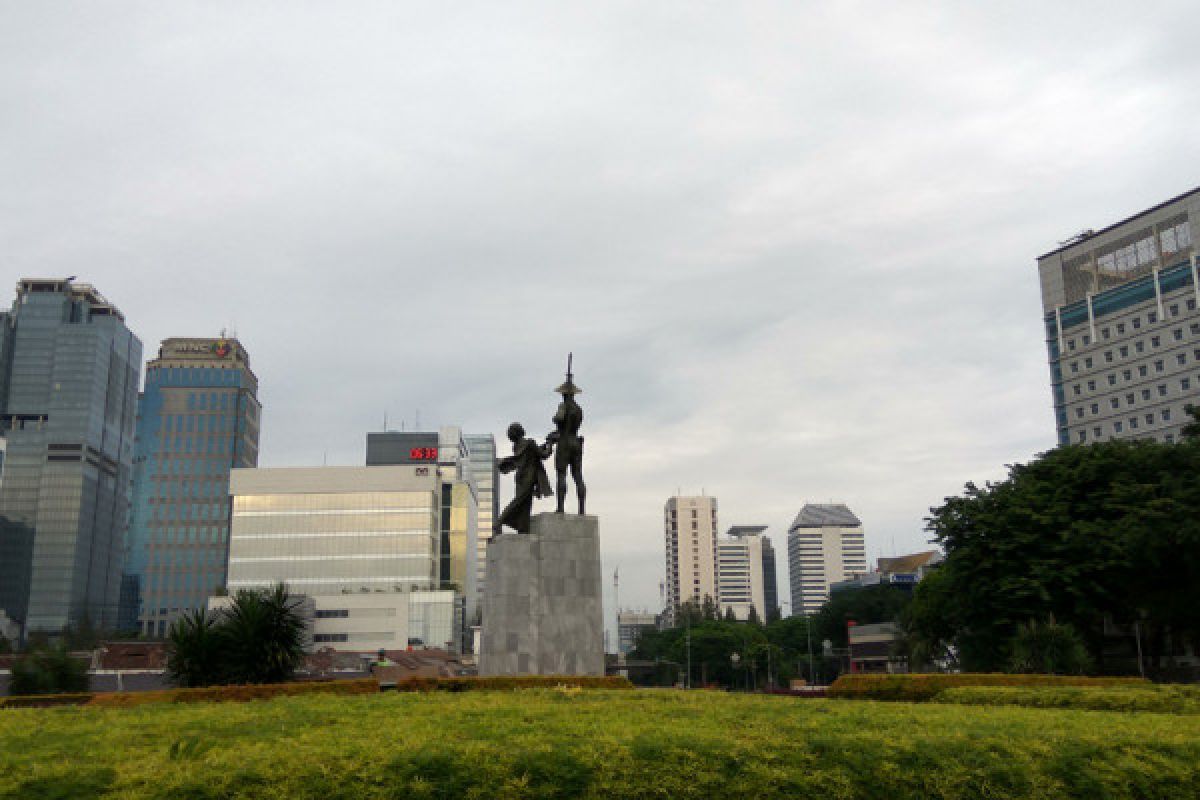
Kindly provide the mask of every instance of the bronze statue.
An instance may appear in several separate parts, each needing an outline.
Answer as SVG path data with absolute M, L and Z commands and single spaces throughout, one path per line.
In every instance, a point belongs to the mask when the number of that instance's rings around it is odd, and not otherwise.
M 508 438 L 512 441 L 514 450 L 513 455 L 500 459 L 497 469 L 502 473 L 516 472 L 515 478 L 514 497 L 495 521 L 494 532 L 499 535 L 506 524 L 518 533 L 529 533 L 533 499 L 552 495 L 548 477 L 542 461 L 551 455 L 554 446 L 549 440 L 541 446 L 532 439 L 526 438 L 523 426 L 514 422 L 507 430 Z
M 556 391 L 564 397 L 553 418 L 556 430 L 547 437 L 547 442 L 555 445 L 555 462 L 558 494 L 557 513 L 563 513 L 567 488 L 567 472 L 569 468 L 575 485 L 580 516 L 585 513 L 586 487 L 583 480 L 582 463 L 584 438 L 578 434 L 583 420 L 583 411 L 573 397 L 582 391 L 573 383 L 572 364 L 573 355 L 569 353 L 566 380 Z

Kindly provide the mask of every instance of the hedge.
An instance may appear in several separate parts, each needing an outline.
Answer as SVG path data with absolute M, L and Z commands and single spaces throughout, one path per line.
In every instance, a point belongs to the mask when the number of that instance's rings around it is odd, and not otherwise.
M 935 702 L 968 705 L 1001 706 L 1021 706 L 1039 708 L 1136 712 L 1154 712 L 1195 715 L 1200 713 L 1200 686 L 1165 685 L 1148 687 L 1136 686 L 1112 687 L 963 687 L 944 690 L 934 698 Z
M 81 694 L 42 695 L 0 698 L 0 707 L 45 707 L 57 705 L 83 705 L 91 707 L 120 708 L 152 704 L 239 701 L 312 694 L 328 694 L 351 695 L 377 693 L 380 687 L 374 677 L 349 680 L 297 682 L 281 684 L 243 685 L 169 689 L 138 692 L 112 692 Z
M 828 697 L 918 702 L 931 700 L 941 691 L 952 688 L 974 686 L 998 686 L 1021 687 L 1044 686 L 1058 687 L 1067 686 L 1104 687 L 1129 686 L 1150 686 L 1149 680 L 1137 677 L 1099 677 L 990 673 L 964 673 L 952 674 L 930 673 L 913 673 L 909 674 L 842 674 L 829 688 Z
M 409 678 L 399 680 L 395 685 L 395 690 L 424 692 L 439 691 L 459 692 L 477 690 L 506 690 L 540 688 L 552 688 L 563 686 L 590 689 L 633 689 L 633 685 L 627 678 L 619 676 L 591 676 L 548 675 L 544 676 L 520 676 Z

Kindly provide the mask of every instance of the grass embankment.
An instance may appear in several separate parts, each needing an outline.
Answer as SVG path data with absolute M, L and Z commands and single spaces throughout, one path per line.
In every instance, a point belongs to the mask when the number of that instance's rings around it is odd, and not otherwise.
M 974 687 L 946 689 L 934 697 L 934 702 L 992 706 L 1021 706 L 1034 708 L 1137 712 L 1154 712 L 1195 715 L 1200 714 L 1200 686 L 1186 685 L 1150 685 L 1123 687 L 1060 687 L 1048 688 Z
M 504 798 L 508 797 L 821 798 L 1099 797 L 1175 798 L 1200 796 L 1200 723 L 1186 716 L 820 700 L 673 691 L 610 692 L 573 689 L 443 694 L 393 693 L 362 696 L 303 696 L 239 704 L 150 705 L 129 709 L 65 708 L 0 711 L 0 798 L 96 797 L 213 798 Z

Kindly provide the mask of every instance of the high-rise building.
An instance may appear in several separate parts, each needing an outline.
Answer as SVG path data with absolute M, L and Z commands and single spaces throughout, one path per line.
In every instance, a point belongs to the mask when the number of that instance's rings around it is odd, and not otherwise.
M 664 510 L 665 549 L 666 555 L 666 597 L 668 614 L 673 615 L 675 608 L 683 602 L 702 603 L 706 597 L 715 602 L 718 598 L 716 562 L 717 552 L 717 499 L 709 496 L 690 497 L 677 496 L 667 499 Z
M 752 607 L 760 621 L 765 621 L 769 607 L 766 595 L 768 575 L 766 564 L 768 552 L 773 570 L 774 560 L 769 540 L 761 535 L 767 526 L 733 526 L 717 543 L 717 563 L 718 599 L 722 612 L 731 609 L 738 620 L 748 620 Z
M 11 311 L 0 316 L 0 428 L 6 441 L 0 497 L 0 607 L 28 633 L 87 623 L 103 628 L 116 625 L 124 529 L 128 521 L 128 494 L 134 447 L 134 425 L 142 344 L 125 325 L 124 315 L 92 286 L 67 279 L 21 279 Z
M 468 467 L 478 491 L 478 518 L 476 572 L 476 607 L 481 607 L 486 583 L 486 548 L 492 536 L 495 520 L 498 516 L 499 484 L 495 440 L 492 434 L 464 434 L 463 438 L 468 448 Z
M 268 587 L 284 581 L 293 592 L 307 596 L 315 605 L 314 645 L 361 652 L 402 649 L 412 643 L 460 650 L 463 636 L 463 594 L 446 583 L 442 553 L 446 538 L 445 516 L 458 514 L 445 495 L 455 493 L 455 484 L 440 473 L 435 457 L 424 465 L 349 467 L 234 469 L 229 482 L 233 505 L 227 585 L 230 591 Z
M 1192 220 L 1200 221 L 1200 189 L 1196 189 L 1098 231 L 1084 231 L 1065 245 L 1038 258 L 1058 441 L 1064 445 L 1125 438 L 1144 438 L 1175 442 L 1187 420 L 1185 405 L 1200 403 L 1200 282 L 1197 277 Z
M 367 434 L 367 466 L 416 465 L 433 464 L 443 483 L 441 493 L 442 513 L 440 517 L 441 539 L 439 546 L 439 585 L 444 588 L 456 587 L 464 599 L 467 623 L 474 621 L 479 595 L 477 590 L 480 519 L 480 493 L 477 470 L 483 459 L 471 460 L 466 438 L 456 426 L 443 426 L 436 432 L 377 432 Z M 486 473 L 484 480 L 494 485 L 493 473 Z
M 789 571 L 793 614 L 815 614 L 828 599 L 830 584 L 866 572 L 865 540 L 862 523 L 845 504 L 805 504 L 789 528 L 788 539 Z
M 244 347 L 234 338 L 170 338 L 163 340 L 156 358 L 147 363 L 144 389 L 139 399 L 133 478 L 133 498 L 121 590 L 120 628 L 162 637 L 173 619 L 189 609 L 204 607 L 208 597 L 225 584 L 229 539 L 229 470 L 257 466 L 261 408 L 257 395 L 257 380 Z

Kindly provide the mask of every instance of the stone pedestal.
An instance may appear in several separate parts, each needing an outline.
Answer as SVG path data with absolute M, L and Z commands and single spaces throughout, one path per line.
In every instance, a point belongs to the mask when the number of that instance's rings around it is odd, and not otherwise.
M 602 584 L 597 517 L 588 515 L 544 513 L 533 516 L 530 534 L 505 534 L 494 538 L 488 543 L 479 671 L 481 675 L 604 675 Z

